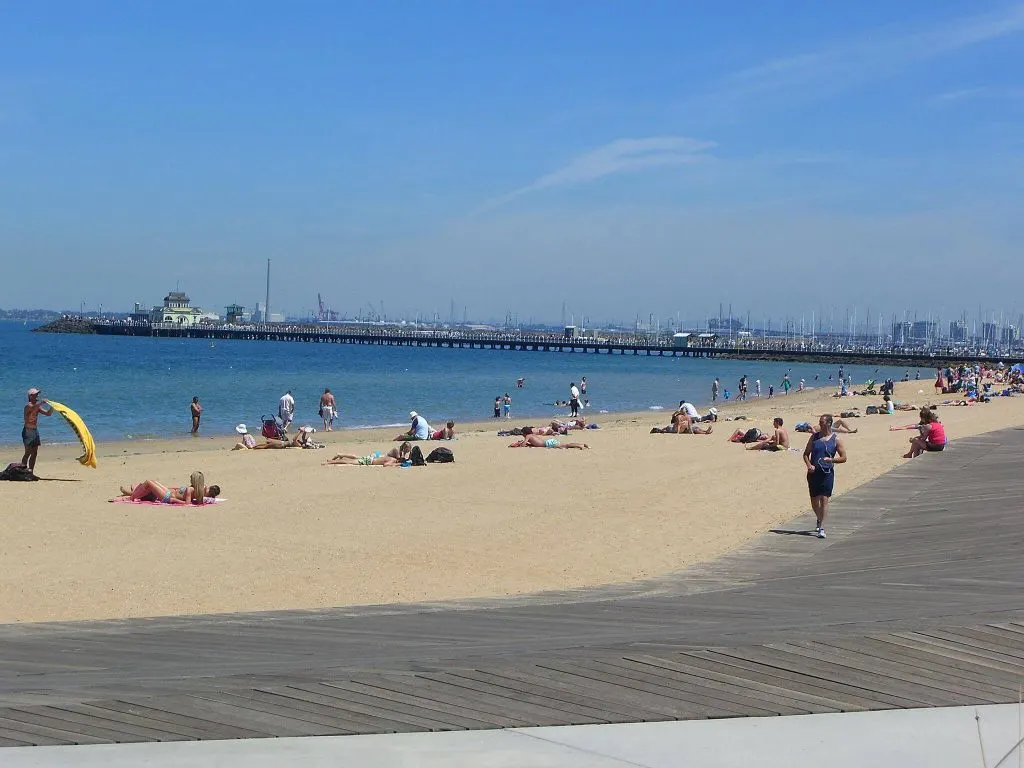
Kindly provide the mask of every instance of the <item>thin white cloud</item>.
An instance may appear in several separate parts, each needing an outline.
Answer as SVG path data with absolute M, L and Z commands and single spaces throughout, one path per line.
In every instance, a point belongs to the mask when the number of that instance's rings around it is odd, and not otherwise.
M 762 95 L 776 95 L 781 91 L 798 90 L 802 93 L 824 89 L 831 90 L 886 76 L 908 65 L 956 53 L 964 49 L 1024 32 L 1024 3 L 1015 3 L 996 12 L 967 17 L 922 29 L 913 29 L 886 27 L 865 36 L 813 52 L 776 59 L 733 73 L 722 80 L 705 96 L 729 104 Z
M 937 102 L 944 103 L 957 102 L 974 99 L 1006 100 L 1024 99 L 1024 87 L 988 86 L 981 86 L 971 88 L 959 89 L 939 94 L 933 99 Z
M 656 168 L 694 163 L 711 157 L 705 152 L 715 146 L 714 142 L 675 136 L 665 136 L 634 139 L 628 138 L 619 139 L 578 157 L 564 167 L 544 175 L 527 185 L 487 202 L 483 208 L 493 208 L 507 203 L 522 196 L 543 190 L 592 182 L 607 176 Z

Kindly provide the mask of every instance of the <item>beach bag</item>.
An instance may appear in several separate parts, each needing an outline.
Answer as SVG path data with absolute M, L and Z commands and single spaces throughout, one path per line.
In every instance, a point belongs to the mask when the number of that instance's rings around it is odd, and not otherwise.
M 449 463 L 454 462 L 454 456 L 452 451 L 445 447 L 437 447 L 424 459 L 428 463 Z
M 866 406 L 866 415 L 875 415 L 879 413 L 879 407 L 872 405 Z
M 425 466 L 425 460 L 422 451 L 419 446 L 412 446 L 409 457 L 412 466 Z
M 40 479 L 27 467 L 20 464 L 10 463 L 0 474 L 0 480 L 13 481 L 36 481 Z
M 742 439 L 741 442 L 746 443 L 750 443 L 757 442 L 761 436 L 760 430 L 756 428 L 752 428 L 747 430 Z

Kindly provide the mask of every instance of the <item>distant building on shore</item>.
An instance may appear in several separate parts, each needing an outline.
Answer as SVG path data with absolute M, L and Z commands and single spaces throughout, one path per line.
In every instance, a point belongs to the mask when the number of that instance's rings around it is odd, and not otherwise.
M 164 299 L 164 306 L 155 306 L 149 315 L 152 323 L 173 323 L 179 325 L 195 325 L 205 319 L 219 319 L 217 315 L 203 312 L 200 308 L 191 306 L 189 297 L 183 292 L 177 291 L 171 291 Z
M 949 323 L 949 333 L 950 341 L 956 343 L 965 343 L 968 339 L 968 326 L 965 320 L 956 320 Z

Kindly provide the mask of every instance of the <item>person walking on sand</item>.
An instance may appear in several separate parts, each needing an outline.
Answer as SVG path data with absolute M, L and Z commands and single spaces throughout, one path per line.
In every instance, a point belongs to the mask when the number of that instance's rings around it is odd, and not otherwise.
M 45 416 L 51 416 L 54 411 L 45 399 L 40 399 L 38 388 L 30 388 L 27 393 L 28 401 L 24 408 L 24 423 L 22 431 L 22 438 L 25 451 L 21 463 L 33 474 L 41 441 L 38 430 L 38 416 L 41 414 Z
M 570 382 L 570 399 L 569 403 L 570 411 L 570 415 L 573 417 L 577 417 L 580 405 L 580 391 L 574 382 Z
M 511 396 L 506 392 L 502 401 L 505 419 L 510 419 L 511 417 L 510 412 L 511 408 L 512 400 Z
M 194 435 L 198 434 L 201 419 L 202 407 L 200 404 L 198 396 L 193 396 L 190 408 L 192 423 L 191 433 Z
M 293 420 L 295 408 L 295 402 L 290 389 L 280 398 L 279 405 L 279 416 L 283 424 L 284 431 L 288 431 L 290 425 Z
M 720 380 L 716 377 L 712 384 L 712 398 L 713 402 L 717 401 L 719 395 L 720 387 Z
M 784 395 L 788 395 L 792 385 L 790 380 L 789 373 L 785 374 L 783 379 L 781 385 L 784 391 Z
M 807 473 L 807 480 L 812 508 L 816 517 L 816 537 L 823 540 L 826 536 L 824 526 L 828 511 L 828 504 L 834 488 L 834 465 L 847 462 L 847 456 L 844 444 L 832 430 L 833 418 L 831 414 L 824 414 L 819 419 L 819 430 L 811 435 L 803 453 L 803 458 Z
M 334 420 L 337 414 L 336 407 L 336 401 L 334 396 L 329 388 L 325 388 L 324 392 L 320 399 L 320 415 L 324 424 L 324 431 L 332 431 Z

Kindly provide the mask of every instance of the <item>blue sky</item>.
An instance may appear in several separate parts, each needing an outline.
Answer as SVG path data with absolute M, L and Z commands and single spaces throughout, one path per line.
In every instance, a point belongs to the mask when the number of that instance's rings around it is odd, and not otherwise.
M 314 306 L 318 290 L 337 309 L 351 313 L 382 300 L 388 313 L 448 316 L 451 300 L 477 318 L 560 319 L 563 299 L 573 315 L 625 320 L 652 314 L 697 320 L 726 303 L 759 316 L 910 308 L 951 317 L 982 302 L 996 311 L 1024 312 L 1017 295 L 1024 273 L 1024 4 L 940 0 L 846 4 L 806 2 L 294 2 L 0 2 L 0 277 L 0 307 L 124 307 L 155 302 L 178 283 L 199 304 L 217 308 L 235 300 L 250 307 L 263 293 L 265 259 L 274 261 L 273 308 L 301 314 Z

